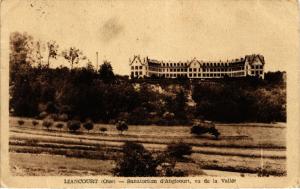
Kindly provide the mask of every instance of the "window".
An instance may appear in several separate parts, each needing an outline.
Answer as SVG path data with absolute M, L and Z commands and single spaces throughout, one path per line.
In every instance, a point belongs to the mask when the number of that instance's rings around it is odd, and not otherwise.
M 251 74 L 254 75 L 254 71 L 251 71 Z
M 134 68 L 134 66 L 131 66 L 132 71 Z
M 206 72 L 206 70 L 207 69 L 203 68 L 203 72 Z
M 139 69 L 142 69 L 142 66 L 139 66 Z
M 135 66 L 135 69 L 138 69 L 138 66 Z
M 173 66 L 171 62 L 170 65 L 171 66 Z
M 198 74 L 194 73 L 194 77 L 198 76 L 196 75 Z
M 195 68 L 192 70 L 195 72 L 198 70 Z
M 167 66 L 169 66 L 169 63 L 167 63 Z
M 138 72 L 136 70 L 135 75 L 138 76 Z
M 142 71 L 140 71 L 139 74 L 142 75 Z
M 198 77 L 201 77 L 201 75 L 202 74 L 198 73 Z
M 192 77 L 192 74 L 190 72 L 189 77 Z
M 192 70 L 192 68 L 189 68 L 190 73 Z

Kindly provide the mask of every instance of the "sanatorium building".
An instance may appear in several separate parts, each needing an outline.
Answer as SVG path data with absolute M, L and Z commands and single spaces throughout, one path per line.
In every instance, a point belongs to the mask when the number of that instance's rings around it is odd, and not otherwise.
M 264 78 L 264 67 L 265 61 L 263 56 L 258 54 L 251 55 L 247 55 L 244 57 L 237 59 L 230 60 L 224 61 L 213 61 L 205 62 L 200 60 L 200 61 L 195 58 L 190 61 L 182 62 L 168 62 L 151 59 L 147 57 L 142 58 L 138 55 L 135 55 L 132 60 L 130 58 L 129 62 L 131 73 L 131 77 L 148 77 L 155 76 L 169 78 L 175 78 L 181 76 L 193 79 L 223 78 L 226 75 L 230 77 L 237 77 L 256 76 Z

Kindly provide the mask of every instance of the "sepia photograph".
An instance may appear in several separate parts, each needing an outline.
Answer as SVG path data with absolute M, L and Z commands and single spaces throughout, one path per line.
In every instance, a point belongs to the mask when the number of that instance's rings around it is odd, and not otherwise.
M 5 26 L 0 37 L 5 39 L 7 62 L 1 64 L 6 66 L 8 75 L 8 134 L 8 167 L 10 176 L 81 176 L 138 177 L 172 177 L 180 178 L 212 176 L 217 177 L 254 178 L 287 178 L 287 147 L 288 135 L 287 92 L 289 69 L 298 59 L 297 49 L 290 48 L 298 41 L 298 24 L 293 24 L 297 17 L 297 1 L 226 1 L 166 0 L 162 1 L 112 0 L 64 0 L 60 1 L 40 0 L 2 1 L 1 24 Z

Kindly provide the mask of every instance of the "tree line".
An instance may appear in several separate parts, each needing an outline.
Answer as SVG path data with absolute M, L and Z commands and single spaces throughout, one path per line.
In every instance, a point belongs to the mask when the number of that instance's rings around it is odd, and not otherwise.
M 67 115 L 69 119 L 78 119 L 83 120 L 90 119 L 97 122 L 112 123 L 123 120 L 130 124 L 157 124 L 161 125 L 192 124 L 192 119 L 205 119 L 223 122 L 242 122 L 246 121 L 259 122 L 286 121 L 286 96 L 285 83 L 282 72 L 267 73 L 264 80 L 253 77 L 239 79 L 225 78 L 221 80 L 201 81 L 191 81 L 183 78 L 173 79 L 152 78 L 130 79 L 125 76 L 115 75 L 109 61 L 104 61 L 99 69 L 95 69 L 79 48 L 72 47 L 59 53 L 57 43 L 53 41 L 47 43 L 48 54 L 46 63 L 43 63 L 40 50 L 40 42 L 36 42 L 29 34 L 16 32 L 11 34 L 10 41 L 10 114 L 14 116 L 37 117 L 44 113 L 56 115 Z M 58 56 L 62 56 L 68 63 L 69 67 L 62 66 L 50 69 L 51 60 Z M 73 67 L 80 62 L 86 63 L 86 67 Z M 193 101 L 196 105 L 190 105 L 189 101 Z

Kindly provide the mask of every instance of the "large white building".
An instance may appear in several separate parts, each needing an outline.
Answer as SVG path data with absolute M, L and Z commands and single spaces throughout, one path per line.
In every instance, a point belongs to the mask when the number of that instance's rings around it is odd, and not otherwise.
M 247 55 L 242 58 L 224 61 L 213 61 L 205 62 L 200 60 L 200 61 L 195 58 L 190 61 L 182 62 L 171 62 L 159 61 L 146 57 L 142 58 L 138 55 L 129 60 L 129 64 L 131 69 L 131 77 L 143 77 L 145 76 L 150 77 L 153 75 L 160 77 L 171 78 L 175 78 L 181 76 L 193 79 L 217 78 L 221 78 L 226 75 L 230 77 L 258 76 L 264 79 L 264 63 L 265 65 L 264 57 L 261 55 L 252 54 L 254 55 Z

